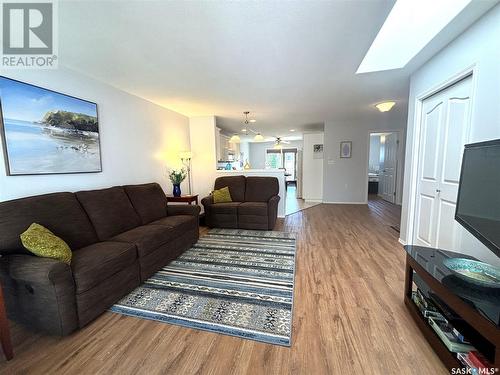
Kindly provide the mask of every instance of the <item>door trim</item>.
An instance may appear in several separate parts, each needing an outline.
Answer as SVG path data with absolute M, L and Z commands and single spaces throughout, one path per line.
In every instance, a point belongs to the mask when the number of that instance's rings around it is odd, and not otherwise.
M 411 146 L 410 172 L 411 170 L 409 185 L 409 205 L 407 213 L 407 219 L 406 242 L 410 244 L 414 243 L 416 215 L 417 193 L 418 188 L 417 184 L 419 163 L 420 159 L 421 133 L 421 124 L 423 104 L 424 100 L 450 87 L 456 83 L 469 77 L 472 77 L 471 86 L 471 101 L 469 115 L 469 137 L 473 125 L 472 120 L 475 109 L 474 103 L 477 84 L 478 69 L 475 63 L 465 69 L 451 76 L 444 81 L 424 91 L 415 97 L 413 122 L 414 126 L 413 133 L 413 138 Z

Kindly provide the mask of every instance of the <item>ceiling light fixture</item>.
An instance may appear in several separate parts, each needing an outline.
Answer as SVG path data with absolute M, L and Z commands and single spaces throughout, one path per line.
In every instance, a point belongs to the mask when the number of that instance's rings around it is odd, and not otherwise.
M 290 132 L 295 132 L 295 129 L 289 129 Z
M 387 112 L 391 110 L 396 103 L 393 101 L 385 101 L 387 102 L 382 102 L 375 105 L 376 108 L 381 112 Z
M 241 140 L 238 134 L 234 134 L 230 139 L 229 142 L 232 143 L 240 143 Z
M 254 130 L 247 126 L 241 131 L 247 134 L 250 132 L 254 134 L 255 134 L 254 139 L 254 141 L 259 142 L 264 140 L 264 138 L 261 133 Z M 245 117 L 244 122 L 245 125 L 248 125 L 250 123 L 254 123 L 257 121 L 254 119 L 248 119 L 248 115 L 251 113 L 248 111 L 244 111 L 243 113 Z
M 264 140 L 264 137 L 260 134 L 262 133 L 257 133 L 254 138 L 255 141 L 259 142 Z

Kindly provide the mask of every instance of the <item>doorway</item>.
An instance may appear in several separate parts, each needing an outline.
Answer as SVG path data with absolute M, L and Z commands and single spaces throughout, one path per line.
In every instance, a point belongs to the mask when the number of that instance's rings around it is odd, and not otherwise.
M 393 204 L 395 204 L 396 200 L 398 180 L 398 167 L 399 143 L 399 132 L 395 131 L 389 131 L 387 132 L 378 132 L 370 133 L 368 171 L 368 200 L 376 200 L 381 199 Z

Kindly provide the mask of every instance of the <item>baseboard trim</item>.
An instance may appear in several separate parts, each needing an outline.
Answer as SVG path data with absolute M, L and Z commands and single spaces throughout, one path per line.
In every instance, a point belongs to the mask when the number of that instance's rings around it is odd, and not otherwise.
M 336 204 L 353 205 L 365 205 L 368 203 L 365 201 L 359 202 L 361 201 L 352 202 L 338 201 L 340 202 L 332 201 L 323 201 L 324 204 Z
M 304 202 L 309 203 L 322 203 L 324 202 L 320 199 L 304 199 Z
M 400 238 L 399 237 L 398 242 L 404 246 L 408 245 L 407 244 L 405 240 L 404 242 L 404 240 Z

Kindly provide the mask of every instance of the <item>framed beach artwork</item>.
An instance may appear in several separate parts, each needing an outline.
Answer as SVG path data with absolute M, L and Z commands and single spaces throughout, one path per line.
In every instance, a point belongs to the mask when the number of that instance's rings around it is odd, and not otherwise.
M 36 86 L 0 76 L 0 95 L 1 115 L 0 128 L 7 175 L 26 175 L 80 173 L 93 173 L 102 171 L 97 104 Z
M 343 141 L 341 142 L 340 143 L 340 158 L 351 158 L 352 154 L 352 142 L 350 141 Z

